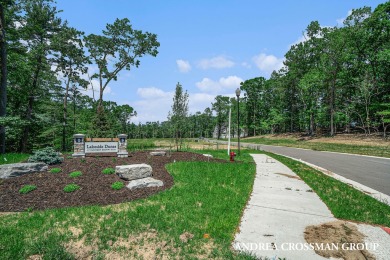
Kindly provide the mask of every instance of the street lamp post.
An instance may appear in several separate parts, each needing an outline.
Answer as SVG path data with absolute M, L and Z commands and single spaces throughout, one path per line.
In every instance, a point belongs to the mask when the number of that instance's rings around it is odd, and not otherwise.
M 237 88 L 235 92 L 237 97 L 237 123 L 238 129 L 237 127 L 238 135 L 238 155 L 240 155 L 240 121 L 239 104 L 239 100 L 241 91 L 240 88 Z

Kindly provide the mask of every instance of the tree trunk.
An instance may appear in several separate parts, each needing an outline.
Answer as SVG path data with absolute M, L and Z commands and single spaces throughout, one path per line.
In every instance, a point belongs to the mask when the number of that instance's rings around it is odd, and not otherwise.
M 68 77 L 68 80 L 66 86 L 64 98 L 63 107 L 63 125 L 62 142 L 62 151 L 66 152 L 66 134 L 67 116 L 67 102 L 69 90 L 70 79 Z
M 0 52 L 1 66 L 0 97 L 0 117 L 5 117 L 6 115 L 7 92 L 7 58 L 6 45 L 5 30 L 5 26 L 4 11 L 3 6 L 0 2 Z M 5 130 L 5 126 L 0 126 L 0 153 L 5 154 L 5 137 L 6 139 Z
M 38 87 L 38 78 L 40 73 L 42 58 L 42 56 L 39 56 L 36 69 L 31 87 L 30 95 L 28 101 L 28 105 L 26 114 L 26 118 L 28 122 L 23 131 L 23 133 L 20 146 L 20 152 L 25 153 L 27 152 L 27 148 L 30 131 L 30 125 L 32 121 L 32 117 L 34 98 L 34 92 Z
M 332 82 L 330 97 L 330 135 L 333 136 L 335 135 L 334 120 L 335 108 L 334 110 L 335 102 L 335 75 Z
M 310 136 L 313 136 L 315 131 L 315 125 L 314 118 L 314 114 L 312 111 L 310 114 Z
M 29 97 L 28 108 L 27 107 L 26 118 L 28 122 L 28 123 L 24 128 L 20 146 L 20 152 L 25 153 L 27 153 L 27 148 L 30 130 L 30 127 L 32 116 L 33 107 L 34 97 L 31 92 Z
M 76 134 L 76 87 L 77 86 L 73 85 L 73 90 L 72 88 L 73 92 L 73 134 Z

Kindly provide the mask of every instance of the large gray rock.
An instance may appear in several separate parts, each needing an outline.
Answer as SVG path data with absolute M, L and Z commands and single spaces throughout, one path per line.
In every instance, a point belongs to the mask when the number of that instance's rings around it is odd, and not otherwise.
M 10 164 L 0 165 L 0 178 L 3 179 L 9 179 L 7 178 L 17 177 L 26 174 L 38 172 L 44 172 L 48 170 L 48 165 L 44 164 L 46 163 L 38 162 L 40 163 L 20 163 Z
M 126 187 L 130 189 L 131 190 L 140 188 L 155 187 L 159 187 L 163 186 L 163 182 L 160 180 L 159 180 L 149 177 L 141 179 L 139 179 L 130 181 L 128 185 Z
M 166 151 L 153 151 L 155 152 L 150 152 L 150 155 L 155 156 L 165 156 L 166 155 Z
M 133 180 L 140 179 L 152 176 L 152 168 L 150 165 L 144 164 L 135 164 L 131 165 L 128 165 L 116 166 L 115 173 L 121 178 L 125 180 Z

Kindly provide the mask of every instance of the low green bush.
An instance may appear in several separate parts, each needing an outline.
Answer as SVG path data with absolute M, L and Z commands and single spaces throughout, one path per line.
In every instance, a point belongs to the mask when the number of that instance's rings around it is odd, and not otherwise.
M 61 168 L 52 168 L 50 171 L 50 173 L 54 173 L 54 174 L 58 173 L 62 171 Z
M 69 175 L 69 177 L 75 178 L 78 177 L 82 175 L 82 172 L 80 171 L 74 171 L 75 172 L 71 172 Z
M 35 151 L 32 156 L 29 157 L 28 161 L 31 162 L 42 162 L 51 165 L 60 163 L 63 161 L 63 157 L 60 156 L 61 154 L 55 151 L 54 148 L 50 147 L 46 147 L 46 148 Z
M 119 190 L 123 188 L 125 186 L 123 182 L 117 181 L 118 182 L 114 182 L 111 186 L 111 188 L 115 190 Z
M 111 168 L 104 168 L 106 169 L 102 170 L 102 173 L 107 175 L 114 174 L 115 173 L 115 169 Z
M 34 185 L 26 185 L 22 187 L 19 191 L 20 194 L 25 194 L 30 192 L 36 189 L 37 187 Z
M 73 192 L 81 188 L 80 187 L 80 186 L 77 185 L 73 183 L 71 184 L 69 184 L 65 186 L 63 190 L 68 193 Z

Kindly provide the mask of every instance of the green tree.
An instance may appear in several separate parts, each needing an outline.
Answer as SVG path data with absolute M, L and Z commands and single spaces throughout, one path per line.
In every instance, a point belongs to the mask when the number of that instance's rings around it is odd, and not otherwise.
M 112 81 L 116 81 L 119 73 L 123 70 L 130 70 L 132 66 L 138 67 L 140 64 L 140 58 L 148 54 L 154 57 L 158 54 L 157 48 L 158 48 L 160 44 L 157 40 L 157 35 L 147 32 L 143 33 L 142 31 L 133 29 L 128 18 L 116 19 L 114 23 L 106 25 L 106 30 L 103 30 L 103 35 L 99 35 L 91 34 L 85 37 L 86 44 L 91 60 L 98 66 L 98 72 L 91 75 L 91 79 L 98 79 L 99 96 L 97 108 L 97 114 L 101 116 L 103 108 L 103 94 L 108 85 Z M 102 122 L 102 120 L 97 120 L 97 122 Z
M 254 136 L 256 135 L 256 130 L 260 129 L 260 119 L 261 109 L 261 105 L 263 105 L 262 100 L 264 95 L 265 87 L 265 83 L 266 81 L 264 77 L 258 77 L 248 80 L 247 80 L 242 83 L 240 88 L 244 91 L 244 96 L 246 103 L 247 121 L 248 134 Z M 269 100 L 265 101 L 269 103 Z
M 177 83 L 173 100 L 172 110 L 169 113 L 168 118 L 171 123 L 175 140 L 176 150 L 179 151 L 182 145 L 182 139 L 184 136 L 186 129 L 188 113 L 188 102 L 189 96 L 186 90 L 184 93 L 181 83 Z
M 7 89 L 7 61 L 6 38 L 6 28 L 4 10 L 4 5 L 0 1 L 0 67 L 1 65 L 0 74 L 0 117 L 6 117 Z M 0 153 L 5 154 L 5 126 L 0 124 Z
M 52 40 L 61 29 L 62 23 L 61 19 L 57 15 L 59 11 L 55 8 L 53 0 L 28 0 L 23 3 L 24 18 L 22 22 L 23 25 L 20 30 L 21 34 L 21 38 L 25 43 L 25 54 L 27 65 L 30 69 L 27 73 L 28 77 L 23 86 L 23 94 L 25 94 L 27 99 L 27 106 L 24 115 L 25 120 L 29 123 L 24 128 L 21 136 L 20 145 L 20 151 L 25 152 L 29 149 L 28 144 L 34 121 L 34 107 L 37 97 L 46 94 L 49 88 L 56 84 L 56 79 L 54 73 L 50 69 L 51 64 L 48 56 L 52 50 L 51 45 Z
M 63 105 L 62 150 L 67 151 L 66 141 L 67 137 L 67 132 L 66 132 L 68 120 L 68 102 L 70 87 L 78 85 L 85 89 L 89 82 L 82 78 L 81 76 L 87 72 L 87 64 L 89 61 L 85 55 L 81 38 L 83 33 L 64 24 L 61 30 L 52 41 L 53 49 L 54 63 L 56 66 L 56 72 L 60 72 L 64 79 L 65 92 L 63 99 Z
M 385 138 L 388 136 L 386 135 L 387 129 L 390 125 L 390 103 L 386 104 L 386 103 L 383 104 L 381 104 L 383 108 L 379 111 L 377 113 L 380 117 L 383 129 L 383 137 Z
M 229 97 L 219 95 L 215 97 L 215 101 L 212 105 L 212 110 L 216 112 L 216 116 L 217 138 L 220 139 L 222 132 L 222 130 L 227 128 L 228 116 L 229 109 L 230 103 Z

